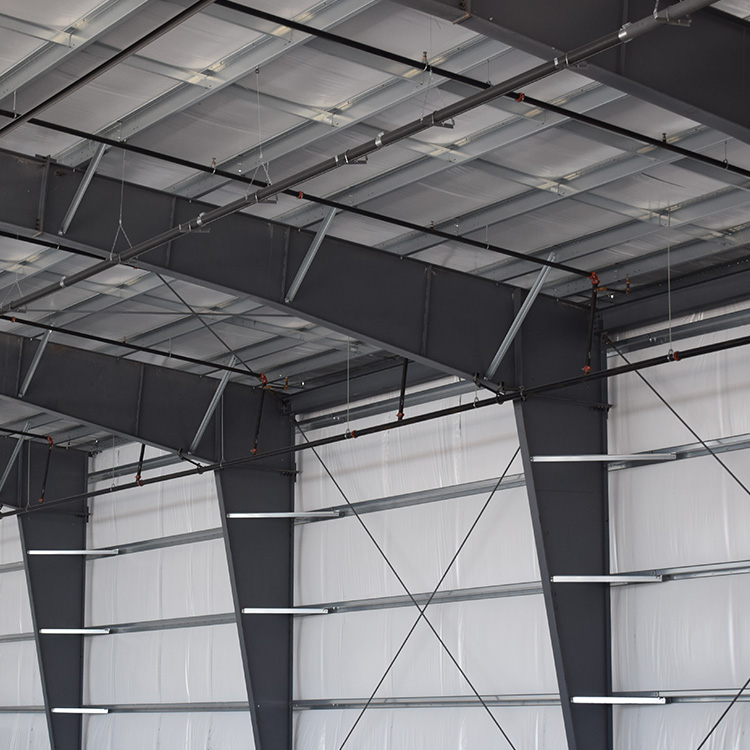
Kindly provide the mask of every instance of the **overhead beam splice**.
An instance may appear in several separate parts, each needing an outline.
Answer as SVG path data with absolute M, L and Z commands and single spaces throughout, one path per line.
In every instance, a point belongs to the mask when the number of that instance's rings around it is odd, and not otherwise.
M 534 456 L 568 453 L 583 454 L 606 454 L 606 381 L 594 380 L 556 391 L 553 398 L 530 396 L 515 403 L 525 477 L 569 750 L 607 750 L 612 748 L 611 707 L 570 703 L 573 696 L 611 694 L 610 661 L 609 587 L 594 582 L 565 586 L 552 584 L 558 575 L 601 576 L 608 575 L 607 471 L 605 462 L 534 462 Z M 544 318 L 535 306 L 530 312 L 515 343 L 518 382 L 528 389 L 563 372 L 580 375 L 585 356 L 588 322 L 585 310 L 562 308 L 557 316 Z M 537 333 L 546 327 L 552 337 L 540 346 Z M 594 362 L 602 362 L 597 348 Z
M 29 557 L 29 550 L 39 548 L 84 549 L 86 533 L 86 501 L 81 499 L 60 512 L 23 514 L 19 520 L 22 546 L 47 720 L 52 750 L 81 750 L 81 716 L 64 716 L 52 712 L 58 706 L 81 706 L 83 697 L 83 636 L 46 634 L 39 631 L 49 628 L 82 629 L 84 624 L 84 602 L 85 558 L 80 556 L 56 557 Z M 47 497 L 59 497 L 85 492 L 87 475 L 88 453 L 71 450 L 53 450 L 49 456 L 49 472 L 45 472 L 49 449 L 44 445 L 26 442 L 21 453 L 17 471 L 13 473 L 0 494 L 1 504 L 22 507 L 30 503 L 36 504 L 44 481 Z M 0 445 L 0 460 L 9 460 L 10 444 Z

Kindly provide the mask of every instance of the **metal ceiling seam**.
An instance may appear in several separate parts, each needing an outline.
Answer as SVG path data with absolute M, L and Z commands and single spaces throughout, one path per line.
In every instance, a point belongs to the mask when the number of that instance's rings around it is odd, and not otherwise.
M 602 266 L 598 272 L 601 283 L 606 286 L 617 282 L 624 283 L 627 275 L 633 279 L 648 272 L 666 269 L 666 259 L 667 243 L 662 250 L 629 259 L 626 265 L 619 263 Z M 699 240 L 691 240 L 678 244 L 668 245 L 672 264 L 676 267 L 684 263 L 724 251 L 732 244 L 725 238 L 717 238 L 709 231 L 709 239 Z M 558 297 L 564 298 L 585 292 L 585 286 L 571 281 L 558 281 L 550 287 Z M 637 231 L 638 222 L 622 225 L 624 229 L 632 228 Z M 649 234 L 647 225 L 643 225 L 645 230 L 640 235 Z
M 239 80 L 294 48 L 305 44 L 311 37 L 292 40 L 274 36 L 267 36 L 229 54 L 224 59 L 216 62 L 212 76 L 213 84 L 210 89 L 189 84 L 180 84 L 162 95 L 148 102 L 129 114 L 119 117 L 117 121 L 97 132 L 101 135 L 126 140 L 142 130 L 173 114 L 201 101 L 211 94 Z M 331 28 L 374 4 L 380 0 L 323 0 L 305 11 L 326 28 Z M 67 148 L 54 156 L 55 161 L 71 166 L 76 166 L 92 157 L 96 145 L 90 142 L 82 142 Z
M 128 19 L 138 11 L 155 4 L 158 0 L 108 0 L 77 20 L 66 29 L 54 32 L 43 29 L 39 38 L 45 38 L 47 43 L 13 66 L 0 76 L 0 101 L 23 86 L 40 77 L 62 63 L 65 59 L 90 45 Z M 2 26 L 6 26 L 8 16 L 2 16 Z
M 617 212 L 627 220 L 608 228 L 597 230 L 557 245 L 546 246 L 533 252 L 542 255 L 553 250 L 566 262 L 574 262 L 587 259 L 587 263 L 596 265 L 599 274 L 609 272 L 615 267 L 595 262 L 590 256 L 630 240 L 662 232 L 664 228 L 659 221 L 662 212 L 643 210 L 600 197 L 594 193 L 583 192 L 569 196 L 575 201 Z M 703 219 L 721 213 L 734 205 L 743 205 L 747 200 L 743 192 L 729 188 L 701 196 L 686 204 L 694 209 L 704 205 L 707 210 L 694 218 Z M 477 274 L 500 281 L 510 282 L 528 273 L 519 263 L 494 263 L 477 270 Z M 725 229 L 720 232 L 691 224 L 688 220 L 678 224 L 673 223 L 672 228 L 703 238 L 711 238 L 729 244 Z M 557 293 L 560 288 L 560 279 L 548 283 L 547 290 Z M 639 257 L 627 259 L 628 264 L 638 261 Z M 665 238 L 662 253 L 666 252 L 667 242 Z M 632 269 L 629 275 L 634 278 L 637 274 Z M 580 287 L 571 281 L 568 286 Z M 669 207 L 665 207 L 665 212 L 669 212 Z

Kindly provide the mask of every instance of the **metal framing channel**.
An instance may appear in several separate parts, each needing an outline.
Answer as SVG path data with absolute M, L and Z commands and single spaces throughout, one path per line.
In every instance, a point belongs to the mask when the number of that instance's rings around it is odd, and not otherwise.
M 595 583 L 553 587 L 552 575 L 604 575 L 608 573 L 607 467 L 604 463 L 541 463 L 530 460 L 535 455 L 567 453 L 606 453 L 606 410 L 593 405 L 606 403 L 606 386 L 594 380 L 560 390 L 556 399 L 538 399 L 531 396 L 516 403 L 516 416 L 529 501 L 569 750 L 611 750 L 613 741 L 611 706 L 570 704 L 573 695 L 608 695 L 610 691 L 611 632 L 609 618 L 609 584 Z M 516 340 L 517 381 L 528 389 L 547 379 L 550 373 L 574 375 L 584 365 L 588 334 L 587 311 L 562 307 L 554 318 L 539 315 L 534 307 Z M 558 335 L 549 336 L 550 347 L 539 347 L 537 332 L 543 328 Z
M 83 636 L 55 635 L 39 635 L 40 628 L 83 628 L 84 622 L 85 557 L 81 556 L 28 556 L 28 549 L 81 549 L 85 547 L 87 513 L 85 500 L 81 500 L 57 512 L 25 514 L 19 520 L 21 541 L 26 572 L 51 750 L 81 750 L 81 716 L 52 714 L 51 709 L 56 706 L 81 706 L 83 694 Z M 61 496 L 82 491 L 86 485 L 88 454 L 72 450 L 55 450 L 36 443 L 26 443 L 20 455 L 17 472 L 13 472 L 3 491 L 2 502 L 19 506 L 37 502 L 46 473 L 48 496 Z M 44 469 L 49 458 L 48 473 Z M 10 450 L 2 445 L 3 452 Z
M 234 616 L 238 628 L 256 749 L 261 750 L 289 750 L 292 745 L 292 617 L 285 615 L 242 615 L 242 608 L 287 608 L 293 606 L 293 520 L 288 518 L 265 519 L 258 522 L 227 519 L 226 514 L 232 512 L 291 512 L 294 508 L 293 494 L 294 456 L 288 453 L 269 459 L 257 467 L 253 465 L 233 467 L 216 473 L 216 478 L 235 609 Z M 229 389 L 221 427 L 223 446 L 227 460 L 247 452 L 251 438 L 246 424 L 258 422 L 256 417 L 233 405 Z M 275 399 L 265 398 L 259 437 L 261 450 L 287 446 L 293 441 L 292 424 Z M 254 390 L 254 411 L 260 410 L 262 392 Z

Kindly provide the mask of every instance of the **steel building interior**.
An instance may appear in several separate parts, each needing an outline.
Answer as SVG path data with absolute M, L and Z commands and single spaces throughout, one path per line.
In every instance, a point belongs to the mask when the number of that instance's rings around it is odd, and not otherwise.
M 0 13 L 0 746 L 6 750 L 459 750 L 739 750 L 748 746 L 750 662 L 750 407 L 750 273 L 747 242 L 750 223 L 750 0 L 43 0 L 3 0 Z

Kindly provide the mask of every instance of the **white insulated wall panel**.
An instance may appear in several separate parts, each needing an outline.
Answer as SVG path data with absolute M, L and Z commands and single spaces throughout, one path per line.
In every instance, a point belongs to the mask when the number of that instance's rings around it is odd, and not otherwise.
M 98 705 L 150 703 L 246 701 L 247 697 L 237 627 L 233 624 L 225 625 L 106 635 L 87 638 L 85 646 L 84 703 Z
M 38 706 L 43 705 L 43 697 L 35 641 L 17 641 L 0 643 L 0 706 L 12 707 L 21 706 Z
M 728 705 L 724 702 L 674 704 L 663 706 L 634 707 L 614 707 L 614 742 L 616 750 L 643 750 L 647 748 L 670 750 L 694 749 L 698 747 Z M 750 705 L 740 702 L 734 705 L 701 750 L 745 750 L 750 744 Z
M 750 675 L 750 575 L 733 575 L 612 588 L 613 671 L 613 690 L 620 691 L 693 690 L 725 689 L 730 692 L 737 691 Z
M 369 709 L 355 729 L 347 745 L 358 750 L 402 750 L 422 748 L 432 750 L 486 750 L 511 747 L 486 711 L 479 708 L 429 708 Z M 521 706 L 489 709 L 515 747 L 524 750 L 567 750 L 561 707 L 557 706 Z M 327 750 L 339 748 L 359 714 L 359 710 L 308 710 L 295 713 L 294 750 Z
M 125 543 L 192 532 L 221 526 L 217 495 L 213 473 L 207 473 L 132 489 L 118 491 L 95 498 L 90 503 L 92 514 L 88 529 L 88 547 L 93 548 L 110 547 Z M 112 481 L 98 481 L 91 486 L 91 490 L 106 489 L 112 486 Z M 156 470 L 155 474 L 164 475 L 176 470 L 174 466 Z
M 12 516 L 4 518 L 0 522 L 0 565 L 22 561 L 22 550 L 20 540 L 18 520 L 17 517 Z
M 406 593 L 355 517 L 348 516 L 332 520 L 298 525 L 295 530 L 296 604 L 310 604 L 399 595 Z M 360 517 L 375 538 L 411 592 L 432 592 L 489 496 L 489 491 L 482 494 L 364 514 Z M 443 583 L 440 590 L 474 587 L 539 580 L 539 573 L 525 488 L 521 487 L 496 492 Z
M 0 635 L 30 633 L 33 629 L 28 590 L 25 571 L 21 570 L 0 574 Z
M 320 447 L 317 451 L 351 502 L 355 502 L 440 487 L 445 487 L 501 475 L 518 444 L 512 405 L 499 405 L 453 415 L 440 419 Z M 313 453 L 309 450 L 298 453 L 298 469 L 302 472 L 298 478 L 296 504 L 299 511 L 344 504 L 344 500 Z M 407 398 L 407 417 L 473 401 L 474 393 L 409 408 Z M 310 440 L 343 434 L 347 428 L 343 424 L 305 432 Z M 355 430 L 394 419 L 388 415 L 377 415 L 350 423 Z
M 750 411 L 747 407 L 747 374 L 750 369 L 750 347 L 745 346 L 683 361 L 669 363 L 645 370 L 642 374 L 704 440 L 750 433 Z M 695 438 L 667 409 L 635 373 L 629 373 L 609 380 L 609 402 L 615 405 L 609 420 L 609 449 L 611 453 L 631 453 L 696 442 Z M 676 342 L 674 348 L 683 350 L 750 334 L 750 326 L 744 326 Z M 661 346 L 627 354 L 628 359 L 634 362 L 667 353 L 667 346 Z M 613 367 L 625 363 L 620 357 L 610 357 L 608 366 Z
M 557 687 L 543 598 L 534 595 L 429 606 L 426 615 L 480 694 L 556 693 Z M 367 698 L 373 690 L 419 614 L 415 607 L 301 617 L 295 619 L 295 699 Z M 379 691 L 378 696 L 424 696 L 471 695 L 471 690 L 426 623 L 421 621 Z
M 0 714 L 0 746 L 5 750 L 49 750 L 50 746 L 46 717 L 44 713 L 7 714 Z
M 750 559 L 750 499 L 739 485 L 711 455 L 677 461 L 610 472 L 611 563 L 613 571 L 620 572 L 684 566 Z M 744 450 L 719 454 L 722 461 L 746 484 L 750 486 L 750 451 Z
M 187 750 L 253 750 L 254 743 L 249 712 L 222 712 L 178 713 L 111 714 L 100 716 L 85 716 L 83 720 L 83 750 Z
M 222 539 L 208 541 L 91 560 L 87 564 L 86 625 L 102 625 L 230 612 L 234 611 L 225 547 Z

